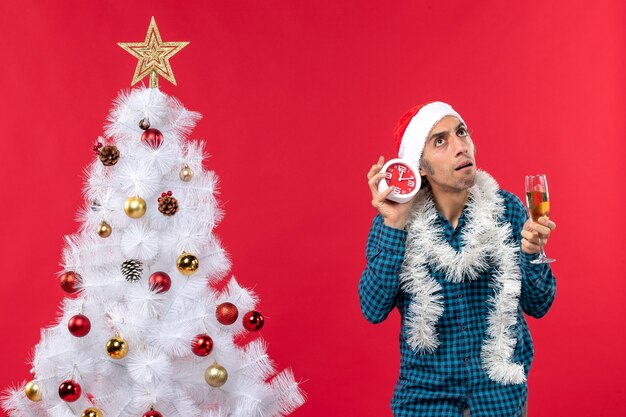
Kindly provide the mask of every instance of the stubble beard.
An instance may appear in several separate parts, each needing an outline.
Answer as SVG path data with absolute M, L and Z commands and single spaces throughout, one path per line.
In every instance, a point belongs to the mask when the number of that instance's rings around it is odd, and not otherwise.
M 473 168 L 472 170 L 473 172 L 467 177 L 460 179 L 459 184 L 460 189 L 464 190 L 470 188 L 474 186 L 476 182 L 476 172 Z

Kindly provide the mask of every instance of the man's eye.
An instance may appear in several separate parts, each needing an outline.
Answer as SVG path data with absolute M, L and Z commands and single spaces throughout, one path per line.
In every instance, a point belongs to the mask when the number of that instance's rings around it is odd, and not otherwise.
M 435 139 L 435 145 L 438 146 L 442 145 L 445 141 L 445 139 L 443 138 L 439 138 Z
M 460 128 L 457 132 L 457 135 L 460 136 L 467 136 L 469 135 L 468 131 L 464 128 Z

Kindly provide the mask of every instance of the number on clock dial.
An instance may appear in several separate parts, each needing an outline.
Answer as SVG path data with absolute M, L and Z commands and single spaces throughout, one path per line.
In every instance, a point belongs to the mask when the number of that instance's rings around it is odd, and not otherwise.
M 416 186 L 414 173 L 404 165 L 400 164 L 391 164 L 386 171 L 385 176 L 388 186 L 393 187 L 393 192 L 397 194 L 408 194 L 414 190 Z

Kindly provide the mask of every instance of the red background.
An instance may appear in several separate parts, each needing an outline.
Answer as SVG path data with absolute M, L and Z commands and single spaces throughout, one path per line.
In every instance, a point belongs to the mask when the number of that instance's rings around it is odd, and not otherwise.
M 468 123 L 478 148 L 477 162 L 506 188 L 523 197 L 524 174 L 546 172 L 550 187 L 553 219 L 558 226 L 546 250 L 559 261 L 552 265 L 558 281 L 557 301 L 544 319 L 528 318 L 537 351 L 529 380 L 531 416 L 623 416 L 626 308 L 623 245 L 625 199 L 623 189 L 625 89 L 625 5 L 621 0 L 572 2 L 430 1 L 389 2 L 291 1 L 166 2 L 4 1 L 0 7 L 0 122 L 2 199 L 0 264 L 3 270 L 0 298 L 2 372 L 0 388 L 27 379 L 29 353 L 39 339 L 39 329 L 53 322 L 62 293 L 56 281 L 64 236 L 78 230 L 73 218 L 82 201 L 82 170 L 93 157 L 91 149 L 119 90 L 129 86 L 136 61 L 115 42 L 143 41 L 151 15 L 155 16 L 164 41 L 191 41 L 172 61 L 178 87 L 162 82 L 162 89 L 204 115 L 191 138 L 205 138 L 211 156 L 206 165 L 221 177 L 221 201 L 227 215 L 217 231 L 231 257 L 235 276 L 261 296 L 260 309 L 268 318 L 262 334 L 280 368 L 290 365 L 310 398 L 293 416 L 390 416 L 389 403 L 398 370 L 398 316 L 395 311 L 384 324 L 373 326 L 360 313 L 357 285 L 364 263 L 364 246 L 373 214 L 365 174 L 380 155 L 395 156 L 390 132 L 398 117 L 412 105 L 434 99 L 449 101 Z

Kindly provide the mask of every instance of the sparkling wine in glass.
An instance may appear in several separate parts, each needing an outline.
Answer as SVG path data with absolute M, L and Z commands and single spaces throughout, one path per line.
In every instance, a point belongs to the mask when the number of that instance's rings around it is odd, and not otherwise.
M 547 182 L 546 178 L 544 174 L 538 175 L 530 175 L 526 176 L 525 181 L 526 198 L 530 216 L 533 222 L 538 222 L 539 218 L 543 216 L 549 216 L 550 208 L 549 196 Z M 556 260 L 549 258 L 545 255 L 543 238 L 540 241 L 541 251 L 539 257 L 535 260 L 530 262 L 534 264 L 550 263 Z

